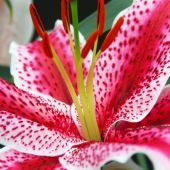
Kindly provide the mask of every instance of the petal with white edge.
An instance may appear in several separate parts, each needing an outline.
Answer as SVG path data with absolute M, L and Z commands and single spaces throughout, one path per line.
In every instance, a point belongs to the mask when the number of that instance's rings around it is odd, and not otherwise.
M 131 128 L 135 128 L 145 126 L 167 125 L 170 124 L 170 119 L 169 115 L 170 111 L 170 85 L 167 85 L 163 90 L 160 95 L 156 103 L 149 114 L 141 121 L 136 123 L 133 123 L 125 121 L 120 121 L 117 126 L 120 129 Z
M 156 147 L 152 147 L 152 146 L 148 144 L 144 145 L 126 144 L 120 143 L 109 143 L 99 142 L 95 142 L 93 143 L 89 143 L 85 145 L 81 145 L 71 149 L 63 156 L 59 158 L 59 162 L 63 165 L 62 166 L 68 169 L 75 170 L 100 170 L 103 165 L 108 162 L 112 161 L 112 160 L 120 163 L 124 163 L 127 162 L 130 157 L 136 153 L 143 153 L 147 155 L 150 159 L 152 162 L 155 169 L 156 170 L 165 170 L 169 169 L 170 165 L 170 157 L 162 152 Z M 170 152 L 170 148 L 166 148 L 169 150 Z
M 23 170 L 28 170 L 35 169 L 35 167 L 38 167 L 39 169 L 52 170 L 64 170 L 64 169 L 58 161 L 58 157 L 51 157 L 39 156 L 23 153 L 17 151 L 6 147 L 0 150 L 0 169 L 7 170 L 12 169 Z
M 128 128 L 123 130 L 116 129 L 114 136 L 115 137 L 111 139 L 113 140 L 109 140 L 109 142 L 113 141 L 118 142 L 130 143 L 137 144 L 145 144 L 155 142 L 155 145 L 158 141 L 163 141 L 162 142 L 163 143 L 165 143 L 165 146 L 168 145 L 166 146 L 170 145 L 170 126 L 168 125 L 162 125 L 158 126 L 144 127 L 135 128 L 137 129 L 132 129 Z M 169 152 L 168 154 L 168 149 L 166 155 L 170 154 Z M 161 146 L 161 142 L 160 143 L 160 147 Z M 158 148 L 161 149 L 163 148 Z
M 124 13 L 124 22 L 114 42 L 109 46 L 107 50 L 103 52 L 96 63 L 95 72 L 94 87 L 96 102 L 96 110 L 98 115 L 102 121 L 108 119 L 109 119 L 105 124 L 105 131 L 118 120 L 126 120 L 132 122 L 137 122 L 142 120 L 150 111 L 156 102 L 169 77 L 170 69 L 170 4 L 170 0 L 135 0 L 131 7 L 128 8 Z
M 83 143 L 84 141 L 71 135 L 70 136 L 69 129 L 65 129 L 62 131 L 56 131 L 37 123 L 30 120 L 25 119 L 21 117 L 8 112 L 1 111 L 0 114 L 0 143 L 7 146 L 12 148 L 21 152 L 38 155 L 47 156 L 56 156 L 60 155 L 64 153 L 73 146 L 77 144 Z
M 69 129 L 70 130 L 70 134 L 74 135 L 78 137 L 80 135 L 79 134 L 75 125 L 70 115 L 70 106 L 54 99 L 52 97 L 43 95 L 39 96 L 39 94 L 31 94 L 27 92 L 21 90 L 11 84 L 9 84 L 4 80 L 0 79 L 0 110 L 2 110 L 7 111 L 31 120 L 38 123 L 42 124 L 52 129 L 59 130 Z

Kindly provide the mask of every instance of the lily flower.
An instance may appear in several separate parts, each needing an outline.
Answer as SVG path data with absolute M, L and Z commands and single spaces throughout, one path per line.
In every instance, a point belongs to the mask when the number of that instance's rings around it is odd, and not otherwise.
M 9 66 L 10 64 L 10 56 L 8 51 L 11 41 L 14 40 L 20 43 L 28 43 L 28 42 L 31 38 L 33 31 L 33 26 L 31 22 L 31 17 L 30 17 L 28 8 L 30 3 L 33 2 L 30 0 L 26 1 L 12 0 L 11 3 L 13 10 L 13 15 L 11 21 L 10 20 L 9 10 L 6 5 L 5 0 L 1 0 L 0 5 L 0 30 L 1 34 L 0 39 L 0 52 L 1 50 L 0 57 L 0 64 L 3 65 Z
M 170 121 L 169 117 L 170 109 L 170 86 L 165 86 L 170 74 L 170 4 L 169 0 L 135 0 L 131 6 L 118 16 L 114 23 L 112 28 L 98 52 L 96 51 L 98 38 L 103 32 L 104 16 L 104 0 L 98 0 L 98 10 L 97 29 L 86 42 L 82 35 L 77 30 L 78 21 L 76 13 L 76 0 L 69 1 L 62 0 L 62 21 L 57 21 L 53 32 L 48 35 L 45 30 L 34 6 L 32 4 L 30 9 L 34 24 L 38 33 L 42 39 L 26 45 L 18 45 L 13 42 L 9 50 L 12 55 L 11 70 L 16 86 L 9 84 L 0 78 L 0 143 L 7 146 L 0 151 L 0 169 L 33 169 L 38 166 L 41 169 L 98 170 L 106 163 L 112 160 L 121 163 L 125 163 L 135 153 L 143 153 L 147 155 L 153 163 L 155 170 L 167 170 L 170 166 Z M 73 27 L 69 25 L 69 6 L 71 4 Z M 89 49 L 94 46 L 93 52 Z

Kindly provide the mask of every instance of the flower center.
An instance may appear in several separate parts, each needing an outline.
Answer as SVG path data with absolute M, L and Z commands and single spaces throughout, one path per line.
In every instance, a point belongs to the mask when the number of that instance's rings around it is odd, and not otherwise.
M 82 135 L 86 140 L 90 140 L 101 141 L 101 136 L 99 128 L 97 122 L 95 108 L 95 102 L 93 88 L 94 70 L 95 64 L 99 56 L 111 43 L 115 38 L 123 22 L 123 17 L 120 18 L 115 25 L 115 27 L 113 27 L 104 41 L 99 51 L 97 53 L 98 37 L 103 34 L 104 29 L 105 15 L 104 4 L 104 0 L 98 0 L 97 26 L 97 29 L 90 36 L 82 50 L 80 48 L 78 29 L 78 15 L 77 0 L 61 0 L 61 15 L 63 23 L 63 27 L 68 35 L 69 40 L 73 56 L 76 70 L 76 80 L 78 89 L 79 97 L 77 96 L 70 79 L 68 74 L 58 56 L 55 50 L 50 41 L 47 33 L 45 30 L 40 18 L 34 5 L 32 3 L 30 6 L 30 11 L 34 25 L 38 34 L 42 38 L 42 42 L 43 48 L 47 56 L 51 57 L 58 69 L 66 85 L 71 96 L 77 112 L 81 125 L 82 130 Z M 88 74 L 85 83 L 84 79 L 82 62 L 85 57 L 93 46 L 93 55 L 92 60 Z M 72 19 L 74 30 L 74 43 L 73 41 L 70 29 L 70 6 L 71 8 Z

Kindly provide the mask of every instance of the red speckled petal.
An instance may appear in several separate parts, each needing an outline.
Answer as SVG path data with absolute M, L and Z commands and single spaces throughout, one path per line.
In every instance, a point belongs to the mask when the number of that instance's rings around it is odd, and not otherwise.
M 149 114 L 141 121 L 137 123 L 131 123 L 124 121 L 119 122 L 118 128 L 121 129 L 129 128 L 133 128 L 145 126 L 150 126 L 163 125 L 170 124 L 170 119 L 169 115 L 170 111 L 170 85 L 167 85 L 164 89 L 159 97 L 157 102 Z
M 141 144 L 150 143 L 152 142 L 156 144 L 156 141 L 160 141 L 166 143 L 164 144 L 169 145 L 169 150 L 170 148 L 170 126 L 168 125 L 160 125 L 156 126 L 150 126 L 146 127 L 146 126 L 134 128 L 125 128 L 123 129 L 118 126 L 114 129 L 111 130 L 108 136 L 105 140 L 107 142 L 121 142 L 135 144 Z M 168 152 L 169 152 L 170 155 L 170 149 Z
M 154 170 L 165 170 L 169 169 L 170 165 L 170 155 L 167 155 L 160 151 L 158 145 L 156 144 L 152 146 L 152 144 L 139 145 L 133 144 L 115 143 L 97 142 L 95 143 L 89 143 L 85 145 L 81 145 L 75 148 L 70 149 L 64 156 L 59 158 L 60 163 L 66 168 L 68 169 L 75 170 L 80 170 L 78 169 L 85 170 L 98 170 L 106 163 L 112 160 L 122 163 L 125 163 L 133 154 L 138 153 L 143 153 L 147 155 L 151 160 L 152 161 L 154 166 Z M 170 148 L 166 148 L 169 150 L 170 152 Z
M 128 128 L 123 130 L 118 128 L 115 130 L 112 138 L 108 138 L 107 142 L 108 141 L 110 142 L 114 141 L 117 142 L 121 142 L 133 144 L 143 144 L 152 143 L 156 145 L 158 141 L 162 142 L 163 143 L 169 147 L 169 150 L 167 150 L 167 155 L 168 153 L 170 157 L 170 126 L 168 125 L 160 125 L 160 126 L 142 127 L 141 127 L 134 129 Z M 162 149 L 160 148 L 158 147 L 158 149 Z M 161 147 L 161 143 L 160 144 Z
M 34 170 L 38 168 L 40 170 L 65 170 L 58 161 L 58 157 L 49 157 L 39 156 L 28 154 L 22 153 L 15 150 L 10 149 L 6 148 L 4 148 L 0 150 L 0 169 L 5 170 L 15 170 L 13 169 L 18 170 Z
M 60 130 L 56 131 L 52 129 L 50 129 L 42 125 L 27 119 L 20 117 L 22 116 L 17 116 L 14 114 L 7 112 L 1 111 L 0 114 L 0 143 L 7 146 L 22 152 L 38 155 L 49 156 L 56 156 L 65 153 L 68 149 L 77 144 L 79 144 L 83 142 L 84 141 L 73 136 L 70 134 L 68 129 L 65 129 L 61 131 Z
M 75 125 L 71 117 L 70 116 L 70 106 L 69 106 L 50 97 L 36 95 L 34 94 L 30 94 L 27 92 L 21 90 L 1 79 L 0 80 L 0 110 L 8 111 L 9 112 L 14 113 L 25 118 L 44 125 L 50 128 L 57 130 L 61 130 L 69 129 L 70 133 L 71 134 L 75 136 L 79 137 L 79 134 Z
M 148 116 L 141 121 L 139 125 L 142 126 L 157 125 L 166 124 L 170 124 L 170 116 L 169 118 L 170 110 L 170 85 L 166 86 L 168 87 L 165 87 L 160 96 L 158 99 L 157 103 L 155 105 Z
M 40 41 L 36 41 L 24 46 L 20 46 L 15 43 L 11 43 L 10 52 L 12 54 L 11 69 L 11 73 L 14 77 L 15 82 L 16 86 L 24 90 L 29 90 L 49 95 L 57 99 L 66 103 L 71 104 L 72 100 L 63 80 L 60 75 L 58 70 L 56 66 L 51 58 L 46 56 L 43 49 Z M 71 50 L 69 43 L 68 37 L 63 28 L 61 21 L 57 21 L 54 31 L 50 33 L 49 38 L 68 73 L 73 84 L 76 90 L 76 78 L 75 80 L 76 73 L 74 65 L 73 58 Z M 84 63 L 84 73 L 87 74 L 89 63 L 89 56 Z M 85 43 L 85 39 L 80 33 L 80 42 L 82 47 Z
M 170 4 L 170 0 L 135 0 L 131 7 L 124 13 L 125 19 L 116 39 L 105 52 L 102 53 L 96 64 L 95 71 L 94 89 L 96 100 L 96 109 L 99 119 L 104 120 L 110 117 L 110 119 L 105 123 L 106 129 L 117 120 L 127 120 L 133 122 L 137 122 L 144 118 L 151 110 L 170 75 Z

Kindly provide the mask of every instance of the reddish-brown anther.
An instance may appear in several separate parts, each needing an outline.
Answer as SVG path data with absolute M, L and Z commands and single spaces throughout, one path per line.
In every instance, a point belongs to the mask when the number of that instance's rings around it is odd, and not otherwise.
M 97 17 L 97 25 L 99 33 L 99 35 L 102 35 L 104 30 L 105 22 L 105 13 L 104 0 L 98 0 L 98 4 Z
M 63 26 L 66 32 L 68 33 L 68 31 L 70 23 L 70 11 L 69 7 L 70 3 L 70 0 L 61 0 L 61 16 L 63 24 Z
M 90 50 L 93 46 L 99 34 L 98 30 L 94 31 L 96 32 L 93 32 L 87 41 L 81 52 L 82 59 L 83 58 L 85 58 Z
M 48 34 L 46 31 L 44 31 L 43 36 L 42 45 L 45 53 L 48 57 L 52 58 L 53 57 L 52 52 L 52 51 L 49 39 Z
M 30 8 L 30 12 L 32 19 L 33 23 L 37 32 L 40 37 L 43 37 L 43 32 L 44 34 L 45 29 L 42 22 L 40 17 L 38 13 L 34 4 L 31 4 L 29 10 Z
M 106 49 L 107 49 L 109 45 L 113 42 L 117 35 L 124 21 L 124 16 L 121 16 L 116 23 L 112 28 L 108 34 L 107 35 L 100 49 L 101 53 L 102 52 Z

